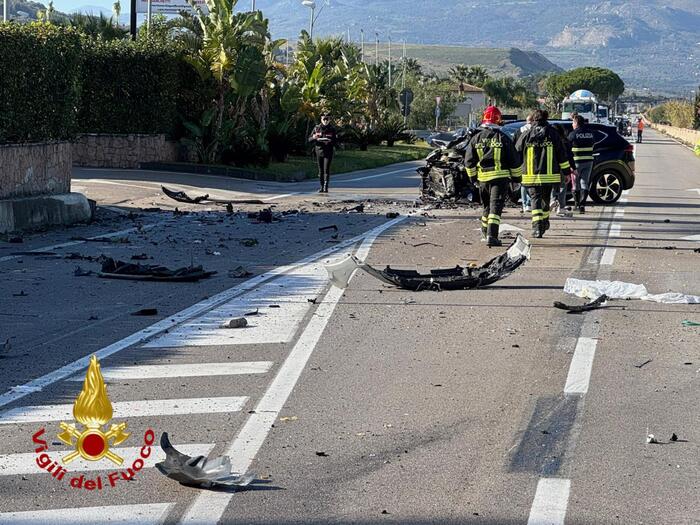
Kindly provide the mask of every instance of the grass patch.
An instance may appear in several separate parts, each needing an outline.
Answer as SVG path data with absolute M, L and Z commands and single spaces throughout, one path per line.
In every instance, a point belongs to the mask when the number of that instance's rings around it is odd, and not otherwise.
M 414 160 L 423 160 L 432 149 L 424 142 L 412 145 L 404 144 L 397 144 L 393 147 L 381 146 L 370 146 L 367 151 L 353 150 L 336 150 L 331 167 L 331 174 L 337 174 L 380 167 L 392 164 Z M 266 168 L 246 168 L 251 171 L 273 175 L 280 181 L 294 177 L 313 178 L 317 176 L 318 170 L 314 157 L 303 157 L 291 156 L 286 163 L 272 163 Z

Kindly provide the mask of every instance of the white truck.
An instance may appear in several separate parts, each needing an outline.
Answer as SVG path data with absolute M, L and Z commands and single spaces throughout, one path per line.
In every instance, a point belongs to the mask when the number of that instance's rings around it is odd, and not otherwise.
M 599 103 L 596 97 L 591 91 L 585 90 L 577 90 L 562 101 L 562 119 L 567 120 L 571 118 L 571 114 L 575 112 L 577 113 L 589 122 L 610 125 L 609 107 L 605 104 Z

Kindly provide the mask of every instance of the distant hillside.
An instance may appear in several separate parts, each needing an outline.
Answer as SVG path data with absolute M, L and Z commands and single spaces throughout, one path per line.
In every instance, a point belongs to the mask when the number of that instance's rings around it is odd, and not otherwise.
M 38 19 L 38 11 L 46 11 L 46 5 L 42 3 L 31 0 L 8 0 L 8 16 L 10 20 L 34 20 Z M 65 20 L 68 16 L 57 9 L 55 0 L 54 3 L 54 11 L 52 15 L 54 21 Z
M 483 65 L 492 75 L 507 75 L 520 77 L 537 74 L 562 71 L 562 69 L 539 53 L 534 51 L 525 51 L 515 48 L 481 48 L 461 46 L 447 46 L 407 44 L 406 48 L 407 56 L 417 59 L 426 70 L 445 74 L 450 67 L 461 64 L 468 65 Z M 374 59 L 375 51 L 375 43 L 365 43 L 365 55 L 370 62 Z M 379 50 L 380 60 L 387 60 L 389 51 L 387 43 L 380 43 Z M 401 55 L 403 47 L 399 44 L 394 44 L 392 51 L 393 58 L 397 60 Z

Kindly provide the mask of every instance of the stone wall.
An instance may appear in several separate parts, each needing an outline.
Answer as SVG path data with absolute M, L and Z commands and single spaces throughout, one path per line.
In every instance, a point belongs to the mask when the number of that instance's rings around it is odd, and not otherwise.
M 42 143 L 0 145 L 0 200 L 41 195 L 51 195 L 69 193 L 70 187 L 72 164 L 72 150 L 70 142 L 52 142 Z
M 73 143 L 73 163 L 77 166 L 87 167 L 120 168 L 132 169 L 138 168 L 140 162 L 173 162 L 178 160 L 178 146 L 175 142 L 167 141 L 164 135 L 142 135 L 136 134 L 122 135 L 100 134 L 84 134 Z
M 652 124 L 653 128 L 693 147 L 697 144 L 700 144 L 700 131 L 664 125 Z

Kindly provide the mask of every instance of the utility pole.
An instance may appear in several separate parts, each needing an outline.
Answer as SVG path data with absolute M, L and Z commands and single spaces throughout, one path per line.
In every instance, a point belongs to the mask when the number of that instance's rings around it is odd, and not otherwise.
M 313 41 L 313 34 L 314 18 L 315 4 L 311 7 L 310 12 L 310 17 L 309 32 L 311 41 Z
M 148 0 L 147 5 L 147 33 L 150 34 L 151 17 L 152 13 L 152 0 Z
M 7 22 L 8 18 L 8 4 L 9 0 L 4 0 L 3 5 L 3 21 L 6 22 Z
M 347 43 L 349 43 L 351 42 L 350 29 L 348 26 L 347 31 Z
M 389 37 L 389 43 L 388 48 L 389 60 L 388 62 L 389 66 L 388 73 L 389 89 L 391 89 L 392 85 L 392 40 L 390 35 Z
M 379 33 L 375 31 L 375 66 L 378 66 L 379 62 Z
M 251 11 L 254 12 L 256 11 L 256 0 L 251 0 Z
M 403 68 L 402 69 L 402 91 L 405 87 L 406 75 L 406 43 L 405 38 L 403 42 L 402 64 Z
M 136 4 L 136 0 L 130 0 L 130 25 L 131 39 L 134 40 L 136 39 L 137 27 L 137 19 Z M 6 2 L 9 0 L 5 0 Z
M 364 29 L 362 29 L 360 30 L 361 36 L 361 61 L 364 62 L 364 40 L 365 42 L 364 33 Z

